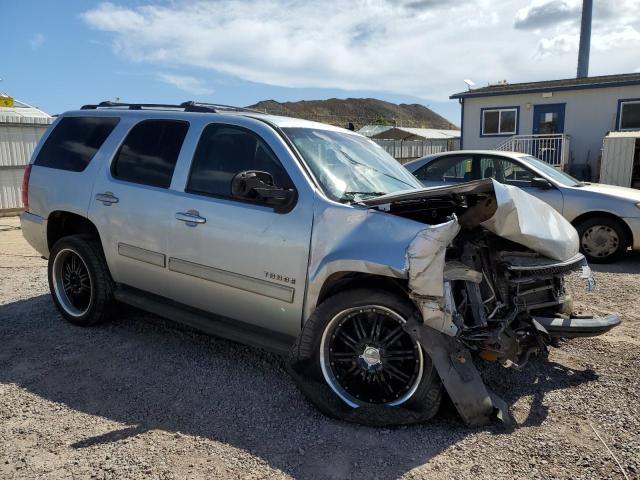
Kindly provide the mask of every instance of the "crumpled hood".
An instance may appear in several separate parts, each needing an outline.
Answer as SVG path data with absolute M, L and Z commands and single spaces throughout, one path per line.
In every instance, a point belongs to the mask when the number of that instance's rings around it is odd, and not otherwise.
M 500 184 L 494 180 L 494 192 L 496 196 L 497 206 L 495 215 L 480 224 L 497 235 L 525 246 L 541 254 L 553 259 L 561 261 L 567 260 L 577 254 L 579 249 L 579 238 L 575 229 L 564 217 L 548 204 L 529 194 L 517 187 Z
M 496 199 L 495 212 L 487 219 L 480 223 L 483 227 L 501 237 L 516 242 L 552 259 L 563 261 L 577 254 L 579 249 L 579 240 L 575 228 L 554 209 L 544 202 L 516 187 L 502 184 L 492 179 L 486 179 L 447 186 L 410 190 L 382 196 L 360 202 L 366 205 L 388 211 L 392 205 L 403 202 L 412 202 L 424 199 L 453 194 L 494 194 Z

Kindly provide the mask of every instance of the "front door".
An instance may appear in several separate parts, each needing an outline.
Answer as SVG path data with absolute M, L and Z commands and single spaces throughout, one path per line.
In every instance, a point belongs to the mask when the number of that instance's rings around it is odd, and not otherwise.
M 238 172 L 250 170 L 266 172 L 272 175 L 275 185 L 285 188 L 295 188 L 291 178 L 269 145 L 255 131 L 236 125 L 212 123 L 205 127 L 197 144 L 184 189 L 171 207 L 172 216 L 168 247 L 168 267 L 172 277 L 170 298 L 194 307 L 243 322 L 290 335 L 297 335 L 300 331 L 313 215 L 313 197 L 301 194 L 291 211 L 278 211 L 264 202 L 240 200 L 231 195 L 231 181 Z
M 479 178 L 478 171 L 474 172 L 473 165 L 473 155 L 469 154 L 461 154 L 459 155 L 446 155 L 428 163 L 414 172 L 414 174 L 426 187 L 441 186 L 444 184 L 468 182 Z
M 564 201 L 563 196 L 560 190 L 553 186 L 549 188 L 542 188 L 532 185 L 532 180 L 539 175 L 529 168 L 516 160 L 505 156 L 481 156 L 479 159 L 482 173 L 484 171 L 483 178 L 493 178 L 501 183 L 518 187 L 548 204 L 562 214 Z
M 534 106 L 533 119 L 533 135 L 551 135 L 564 133 L 565 104 L 542 104 Z M 560 140 L 552 138 L 542 138 L 537 141 L 535 156 L 548 163 L 554 165 L 560 165 L 562 152 L 561 147 L 562 143 Z

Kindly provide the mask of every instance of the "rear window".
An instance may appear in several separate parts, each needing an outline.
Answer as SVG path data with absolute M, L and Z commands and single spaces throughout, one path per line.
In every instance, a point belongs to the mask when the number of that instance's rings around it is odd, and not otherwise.
M 169 120 L 145 120 L 135 125 L 131 130 L 124 141 L 117 156 L 112 165 L 112 175 L 116 178 L 134 183 L 165 188 L 169 187 L 178 156 L 188 129 L 188 122 Z
M 119 121 L 118 117 L 64 117 L 58 123 L 47 139 L 34 162 L 35 165 L 71 171 L 80 172 L 85 169 Z

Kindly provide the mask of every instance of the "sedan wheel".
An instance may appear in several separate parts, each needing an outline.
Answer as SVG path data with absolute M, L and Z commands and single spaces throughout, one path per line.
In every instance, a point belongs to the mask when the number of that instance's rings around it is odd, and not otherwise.
M 621 222 L 611 218 L 603 217 L 594 217 L 578 224 L 576 228 L 579 234 L 580 244 L 580 248 L 587 258 L 589 262 L 596 263 L 604 263 L 613 261 L 621 257 L 626 250 L 630 242 L 624 226 Z
M 619 246 L 620 240 L 616 232 L 610 227 L 603 225 L 597 225 L 591 227 L 584 232 L 581 240 L 582 248 L 590 255 L 596 257 L 606 257 L 615 253 Z
M 598 225 L 591 227 L 584 232 L 581 239 L 581 245 L 584 251 L 593 257 L 604 258 L 612 255 L 617 251 L 620 241 L 616 232 L 610 227 L 603 225 Z

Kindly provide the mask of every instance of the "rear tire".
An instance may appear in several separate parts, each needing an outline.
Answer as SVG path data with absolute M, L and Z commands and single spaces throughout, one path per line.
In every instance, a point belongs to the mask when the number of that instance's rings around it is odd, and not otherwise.
M 356 289 L 338 293 L 323 302 L 309 318 L 290 353 L 289 370 L 302 392 L 318 409 L 328 416 L 351 422 L 373 426 L 401 425 L 425 422 L 437 413 L 442 395 L 441 382 L 429 357 L 417 343 L 398 326 L 418 311 L 408 298 L 384 290 Z M 356 337 L 358 347 L 350 349 L 351 340 L 338 345 L 334 340 L 343 338 L 343 332 L 351 338 Z M 393 340 L 393 345 L 382 341 L 389 337 Z M 375 325 L 380 325 L 375 336 Z
M 609 263 L 617 260 L 625 253 L 630 242 L 625 228 L 620 222 L 614 219 L 606 217 L 593 217 L 583 221 L 576 226 L 579 237 L 580 245 L 580 250 L 585 256 L 590 263 Z
M 50 290 L 54 303 L 64 318 L 75 325 L 84 326 L 89 326 L 97 324 L 106 320 L 111 312 L 115 301 L 113 297 L 114 286 L 99 241 L 87 236 L 66 236 L 57 241 L 51 250 L 48 265 L 48 277 Z

